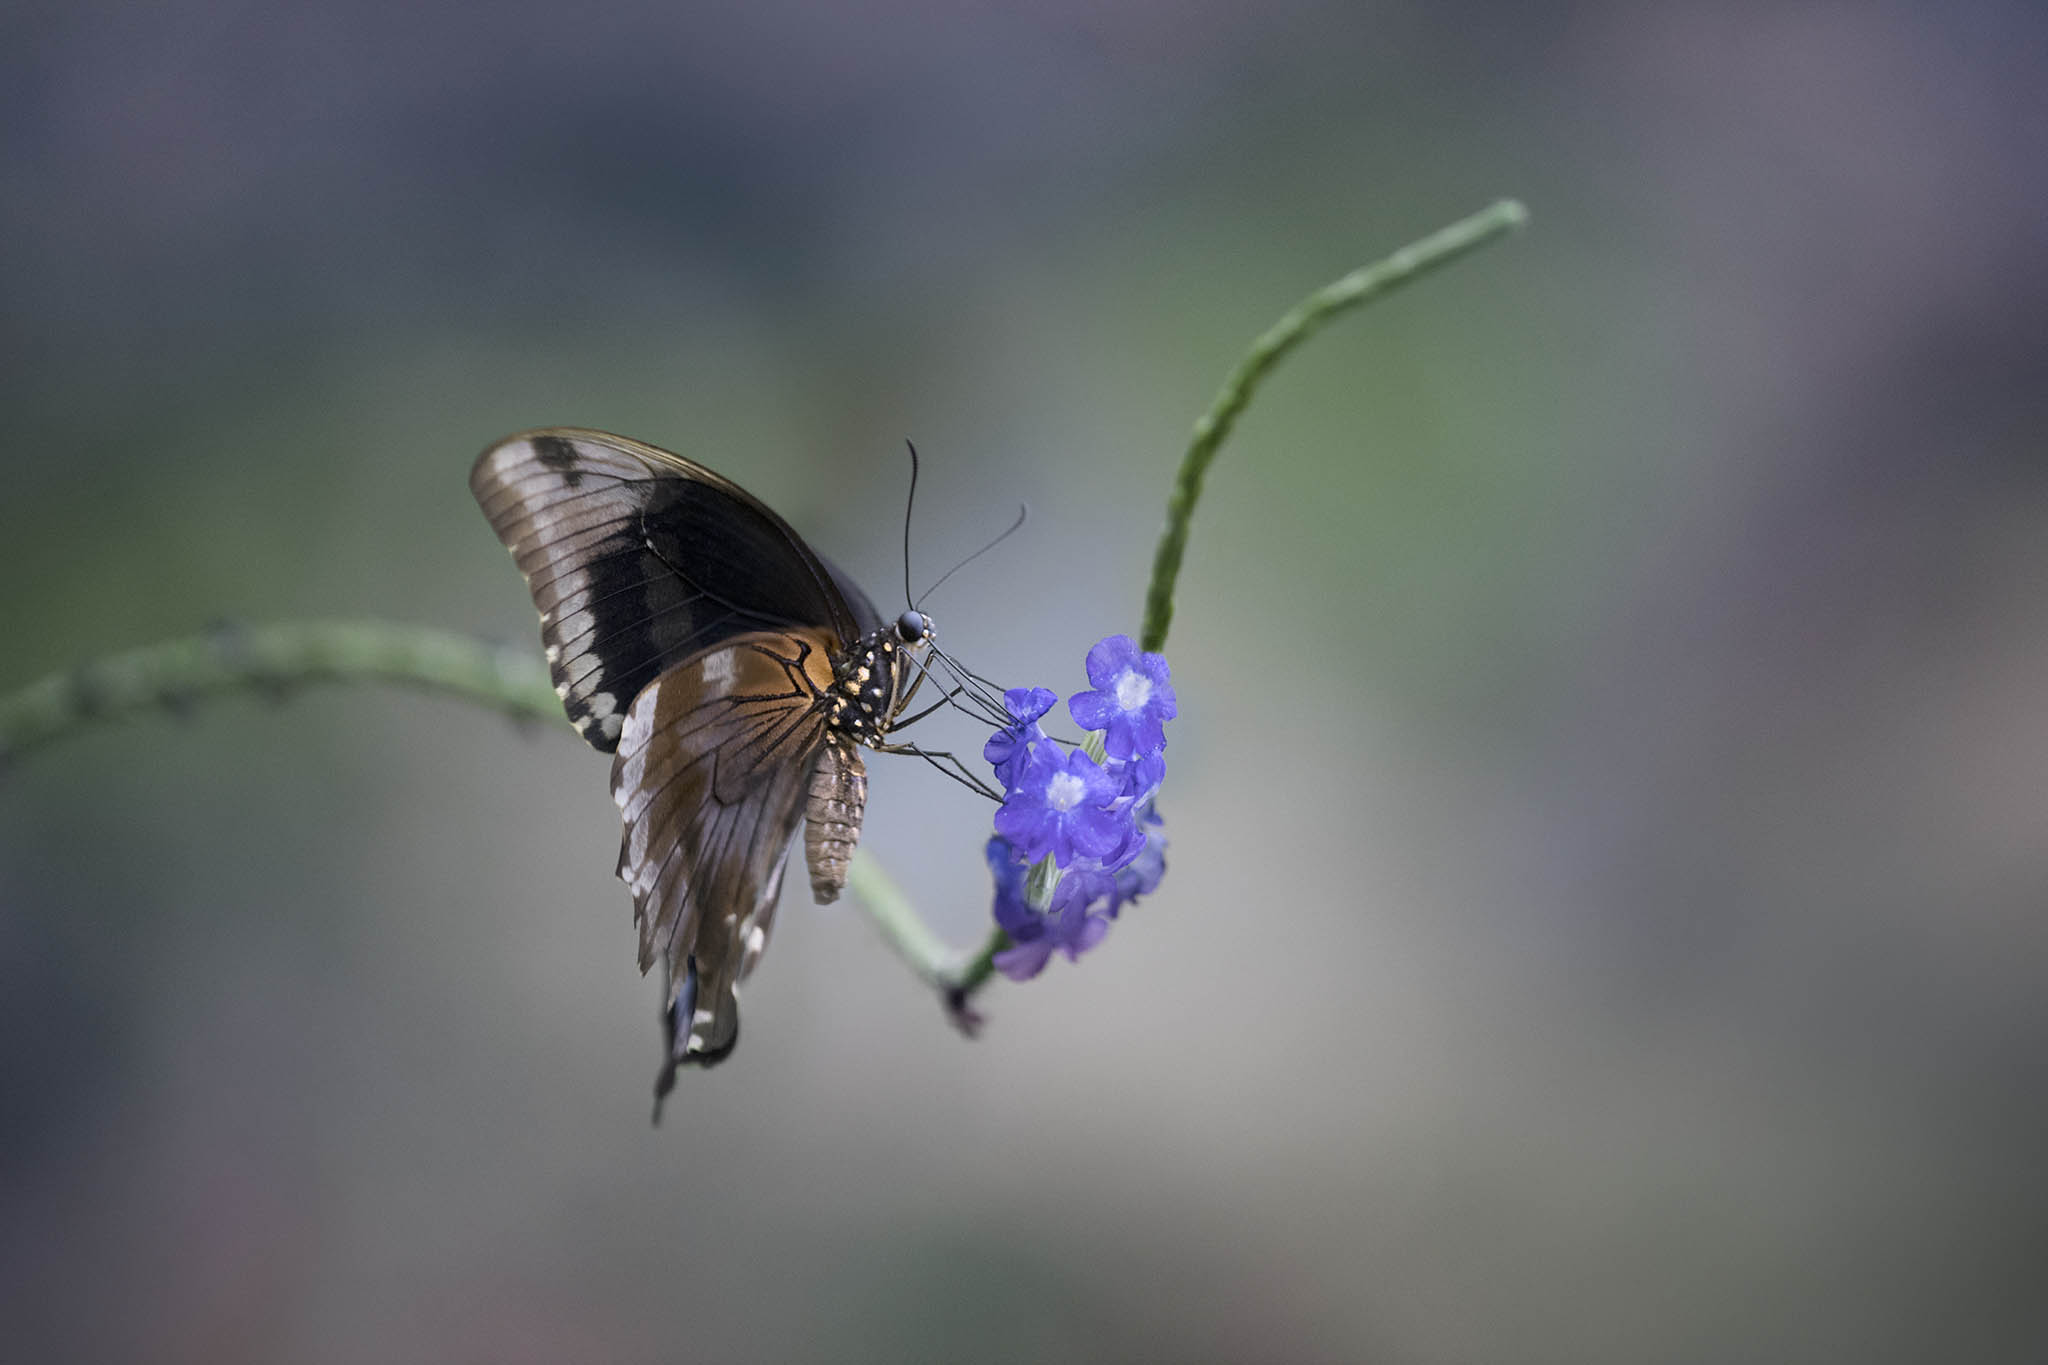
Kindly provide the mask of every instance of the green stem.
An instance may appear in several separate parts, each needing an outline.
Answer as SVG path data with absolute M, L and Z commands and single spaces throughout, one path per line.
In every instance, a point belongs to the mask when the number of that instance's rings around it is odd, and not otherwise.
M 991 979 L 995 974 L 994 956 L 1011 945 L 1005 930 L 996 927 L 977 951 L 961 960 L 954 967 L 946 983 L 948 994 L 948 1007 L 971 1031 L 972 1017 L 967 1010 L 967 1003 L 971 996 Z
M 955 1012 L 964 1012 L 966 999 L 994 974 L 993 956 L 1010 944 L 1002 930 L 995 929 L 981 947 L 971 953 L 954 952 L 929 929 L 898 885 L 873 858 L 860 853 L 849 870 L 848 887 L 862 903 L 891 947 L 925 982 L 946 993 Z
M 956 954 L 937 938 L 918 915 L 903 891 L 875 860 L 863 852 L 857 855 L 848 872 L 848 888 L 859 899 L 885 938 L 903 960 L 931 986 L 942 989 L 951 985 L 947 971 Z
M 1288 353 L 1341 313 L 1380 297 L 1503 236 L 1527 221 L 1527 211 L 1518 201 L 1504 200 L 1404 247 L 1379 262 L 1353 272 L 1309 295 L 1260 336 L 1226 379 L 1206 412 L 1197 420 L 1168 501 L 1166 523 L 1158 543 L 1146 599 L 1141 648 L 1155 652 L 1164 647 L 1174 610 L 1174 592 L 1194 509 L 1201 496 L 1206 472 L 1260 383 Z

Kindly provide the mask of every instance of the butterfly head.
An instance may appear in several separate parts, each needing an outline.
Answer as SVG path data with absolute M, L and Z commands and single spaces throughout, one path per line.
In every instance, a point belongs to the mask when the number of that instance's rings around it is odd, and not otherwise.
M 929 617 L 913 609 L 904 612 L 898 619 L 894 628 L 899 642 L 905 645 L 916 645 L 930 642 L 935 632 Z

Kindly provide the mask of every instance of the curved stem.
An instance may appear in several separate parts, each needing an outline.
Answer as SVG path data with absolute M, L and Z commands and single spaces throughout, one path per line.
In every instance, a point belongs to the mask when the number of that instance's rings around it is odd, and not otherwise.
M 258 626 L 223 625 L 202 633 L 112 655 L 52 674 L 0 698 L 0 762 L 91 725 L 147 711 L 177 711 L 202 698 L 239 691 L 282 692 L 310 683 L 382 682 L 442 692 L 494 708 L 520 719 L 561 722 L 561 705 L 540 662 L 521 651 L 438 629 L 374 621 L 311 621 Z
M 958 994 L 961 1002 L 993 977 L 995 970 L 993 959 L 997 953 L 1010 946 L 1010 940 L 1002 928 L 995 928 L 980 949 L 957 964 L 947 984 L 950 990 Z
M 1146 598 L 1141 647 L 1150 653 L 1163 648 L 1173 616 L 1175 587 L 1194 510 L 1201 495 L 1206 472 L 1260 383 L 1287 354 L 1339 314 L 1384 295 L 1495 240 L 1526 222 L 1527 210 L 1516 200 L 1504 200 L 1404 247 L 1379 262 L 1353 272 L 1312 293 L 1259 337 L 1226 379 L 1211 404 L 1196 423 L 1168 501 L 1166 524 L 1158 543 Z
M 848 871 L 847 886 L 866 909 L 889 944 L 914 972 L 936 989 L 949 987 L 948 969 L 957 955 L 938 939 L 918 915 L 903 891 L 874 858 L 864 852 L 858 852 Z

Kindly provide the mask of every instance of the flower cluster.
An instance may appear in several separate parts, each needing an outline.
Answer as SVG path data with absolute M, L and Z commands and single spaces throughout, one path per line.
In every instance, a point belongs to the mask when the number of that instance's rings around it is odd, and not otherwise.
M 1102 639 L 1086 656 L 1091 689 L 1071 696 L 1067 709 L 1076 723 L 1095 734 L 1097 758 L 1084 747 L 1066 751 L 1039 724 L 1058 698 L 1046 688 L 1012 689 L 1004 695 L 1010 723 L 990 737 L 983 751 L 1005 791 L 985 853 L 995 885 L 993 916 L 1012 944 L 993 959 L 1002 973 L 1018 981 L 1036 976 L 1057 948 L 1073 959 L 1102 940 L 1123 906 L 1154 890 L 1163 876 L 1166 842 L 1153 801 L 1165 773 L 1163 724 L 1178 713 L 1165 657 L 1141 652 L 1127 635 Z

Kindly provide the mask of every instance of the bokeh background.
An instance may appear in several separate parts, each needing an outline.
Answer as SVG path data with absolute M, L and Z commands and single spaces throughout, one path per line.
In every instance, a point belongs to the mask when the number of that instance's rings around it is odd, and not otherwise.
M 1210 480 L 1179 600 L 1168 884 L 1086 962 L 986 994 L 986 1036 L 963 1042 L 854 909 L 788 900 L 732 1064 L 685 1080 L 664 1127 L 648 1127 L 657 988 L 637 975 L 603 759 L 446 699 L 331 689 L 119 725 L 25 758 L 0 780 L 0 1327 L 11 1359 L 176 1361 L 1163 1360 L 1534 1362 L 2048 1359 L 2048 799 L 2048 19 L 2037 4 L 1180 3 L 312 6 L 72 2 L 9 6 L 0 24 L 0 390 L 6 410 L 1 684 L 217 621 L 379 615 L 538 643 L 525 590 L 465 492 L 474 452 L 529 424 L 594 424 L 688 452 L 741 480 L 890 601 L 899 582 L 905 436 L 927 456 L 913 571 L 925 583 L 1031 504 L 1031 524 L 930 601 L 947 643 L 992 676 L 1075 691 L 1090 641 L 1133 628 L 1167 483 L 1191 420 L 1247 341 L 1307 289 L 1505 193 L 1531 203 L 1528 232 L 1322 335 L 1266 387 Z M 987 808 L 908 760 L 876 764 L 869 844 L 955 942 L 982 932 Z

